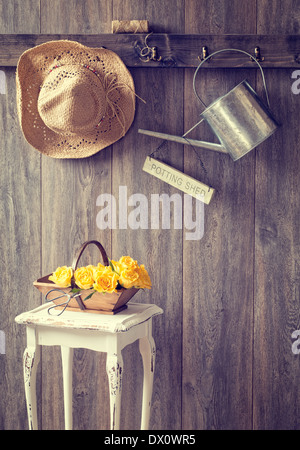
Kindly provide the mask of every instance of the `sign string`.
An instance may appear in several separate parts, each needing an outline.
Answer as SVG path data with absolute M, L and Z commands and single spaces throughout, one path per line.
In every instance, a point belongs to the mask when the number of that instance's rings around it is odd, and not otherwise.
M 196 156 L 196 157 L 200 163 L 202 169 L 204 173 L 206 178 L 206 182 L 210 188 L 212 187 L 209 178 L 207 170 L 199 154 L 195 148 L 191 143 L 186 137 L 187 134 L 195 128 L 195 126 L 199 124 L 201 122 L 199 122 L 181 137 L 185 139 L 187 143 L 187 144 L 191 146 Z M 149 155 L 150 158 L 155 156 L 153 155 L 158 154 L 160 153 L 158 152 L 163 152 L 168 146 L 168 142 L 167 140 L 163 140 L 159 146 Z

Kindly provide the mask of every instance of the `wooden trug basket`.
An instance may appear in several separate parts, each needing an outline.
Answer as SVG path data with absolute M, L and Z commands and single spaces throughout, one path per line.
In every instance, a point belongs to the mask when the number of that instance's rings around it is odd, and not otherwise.
M 118 292 L 108 293 L 101 293 L 95 292 L 92 297 L 86 300 L 85 299 L 91 292 L 91 290 L 84 290 L 80 291 L 80 296 L 72 298 L 71 299 L 66 309 L 70 311 L 80 311 L 89 313 L 108 314 L 115 314 L 126 308 L 129 301 L 136 293 L 140 289 L 134 288 L 128 289 L 122 288 L 116 291 Z M 35 281 L 33 284 L 44 296 L 52 289 L 58 289 L 68 294 L 73 288 L 77 288 L 74 277 L 71 282 L 71 287 L 65 288 L 60 287 L 53 282 L 49 280 L 50 274 Z M 97 241 L 86 241 L 80 248 L 73 261 L 72 268 L 74 273 L 78 266 L 78 262 L 85 248 L 90 244 L 95 244 L 99 249 L 101 253 L 104 265 L 109 266 L 109 260 L 103 246 Z M 47 299 L 52 300 L 55 304 L 60 305 L 63 301 L 62 297 L 56 300 L 53 300 L 59 296 L 59 292 L 55 291 L 48 294 Z M 63 309 L 63 306 L 58 306 L 57 309 Z

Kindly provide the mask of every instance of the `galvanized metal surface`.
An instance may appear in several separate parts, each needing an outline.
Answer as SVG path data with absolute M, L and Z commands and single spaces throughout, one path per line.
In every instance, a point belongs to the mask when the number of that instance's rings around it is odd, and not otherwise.
M 272 116 L 269 110 L 260 99 L 248 82 L 244 80 L 228 93 L 211 104 L 201 115 L 210 126 L 222 145 L 230 155 L 235 162 L 265 140 L 277 130 L 278 124 Z

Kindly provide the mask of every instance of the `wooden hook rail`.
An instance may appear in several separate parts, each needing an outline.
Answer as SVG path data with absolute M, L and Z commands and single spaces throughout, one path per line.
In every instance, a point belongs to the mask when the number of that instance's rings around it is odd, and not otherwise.
M 88 35 L 34 34 L 27 35 L 23 34 L 1 34 L 0 39 L 0 67 L 16 66 L 20 55 L 26 50 L 47 41 L 65 39 L 74 40 L 91 47 L 105 47 L 117 53 L 128 67 L 179 67 L 183 68 L 192 67 L 197 67 L 205 49 L 206 55 L 223 48 L 234 48 L 247 51 L 255 57 L 259 56 L 261 64 L 264 68 L 300 68 L 300 35 L 201 35 L 153 34 L 149 36 L 145 34 L 110 34 Z M 239 67 L 258 68 L 254 61 L 234 52 L 230 55 L 218 56 L 211 59 L 205 68 L 235 68 Z M 147 36 L 147 44 L 150 48 L 154 48 L 153 52 L 154 58 L 140 58 L 139 49 L 143 48 Z

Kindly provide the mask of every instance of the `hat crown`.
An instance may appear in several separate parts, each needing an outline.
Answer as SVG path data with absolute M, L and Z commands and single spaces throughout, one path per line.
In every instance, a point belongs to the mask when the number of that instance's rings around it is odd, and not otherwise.
M 99 151 L 113 144 L 126 134 L 133 121 L 135 112 L 135 91 L 133 79 L 129 71 L 118 55 L 110 50 L 102 48 L 91 48 L 74 41 L 66 40 L 56 40 L 43 43 L 27 50 L 22 54 L 18 62 L 16 75 L 17 93 L 17 110 L 21 128 L 25 138 L 30 145 L 45 155 L 57 158 L 83 158 L 93 155 Z
M 38 99 L 38 110 L 41 117 L 46 126 L 55 132 L 66 135 L 92 132 L 105 114 L 107 103 L 105 92 L 102 84 L 98 78 L 87 70 L 83 68 L 74 68 L 65 66 L 53 70 L 46 78 L 41 88 Z

